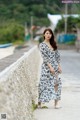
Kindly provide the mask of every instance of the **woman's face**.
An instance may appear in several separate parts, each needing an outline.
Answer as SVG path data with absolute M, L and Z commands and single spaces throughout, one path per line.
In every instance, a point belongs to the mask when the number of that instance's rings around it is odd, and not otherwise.
M 48 31 L 47 30 L 44 34 L 44 38 L 47 40 L 50 40 L 52 36 L 52 34 Z

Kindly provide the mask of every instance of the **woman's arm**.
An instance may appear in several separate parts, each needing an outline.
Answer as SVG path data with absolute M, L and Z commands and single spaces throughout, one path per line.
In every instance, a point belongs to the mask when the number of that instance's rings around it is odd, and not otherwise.
M 49 58 L 47 54 L 47 51 L 44 45 L 41 43 L 39 46 L 42 58 L 43 58 L 43 62 L 47 64 L 51 72 L 54 73 L 55 72 L 54 69 L 51 64 Z
M 55 74 L 55 73 L 54 69 L 50 63 L 48 63 L 48 67 L 50 68 L 51 73 Z
M 56 60 L 58 63 L 58 70 L 61 74 L 62 72 L 62 71 L 60 63 L 61 58 L 60 60 L 60 54 L 57 49 L 55 53 Z
M 61 66 L 60 63 L 58 69 L 59 73 L 63 73 L 62 72 Z

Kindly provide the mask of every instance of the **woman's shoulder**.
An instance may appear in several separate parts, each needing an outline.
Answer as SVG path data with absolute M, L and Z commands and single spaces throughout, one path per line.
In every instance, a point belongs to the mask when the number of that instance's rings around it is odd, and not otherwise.
M 55 51 L 58 52 L 59 52 L 59 51 L 58 47 Z
M 55 52 L 57 55 L 60 55 L 60 53 L 58 49 L 56 49 Z
M 45 45 L 44 41 L 39 44 L 39 48 L 40 50 L 45 52 L 46 51 L 47 51 L 46 45 Z
M 45 47 L 44 41 L 40 43 L 39 46 L 40 47 Z

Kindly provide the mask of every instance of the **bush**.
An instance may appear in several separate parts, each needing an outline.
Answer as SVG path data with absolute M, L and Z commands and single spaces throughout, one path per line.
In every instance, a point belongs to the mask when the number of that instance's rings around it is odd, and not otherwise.
M 1 45 L 3 43 L 12 43 L 17 41 L 20 40 L 24 41 L 24 26 L 18 23 L 13 22 L 9 22 L 11 23 L 7 23 L 6 25 L 1 26 L 0 31 L 0 41 Z

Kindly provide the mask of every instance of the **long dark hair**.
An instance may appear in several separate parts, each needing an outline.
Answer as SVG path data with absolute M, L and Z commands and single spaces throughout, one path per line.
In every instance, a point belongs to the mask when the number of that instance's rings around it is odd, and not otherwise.
M 45 34 L 47 30 L 48 31 L 49 31 L 52 36 L 50 40 L 50 44 L 53 48 L 54 50 L 58 50 L 57 49 L 56 41 L 54 39 L 54 35 L 51 29 L 49 28 L 48 28 L 44 30 L 43 34 Z M 45 40 L 45 37 L 44 38 Z

